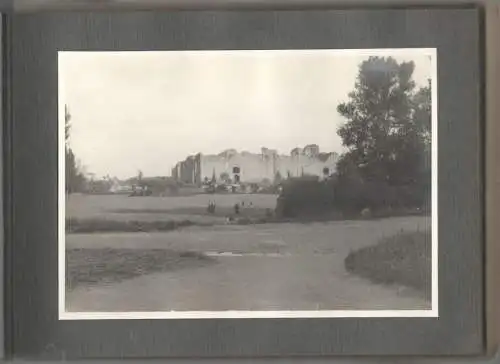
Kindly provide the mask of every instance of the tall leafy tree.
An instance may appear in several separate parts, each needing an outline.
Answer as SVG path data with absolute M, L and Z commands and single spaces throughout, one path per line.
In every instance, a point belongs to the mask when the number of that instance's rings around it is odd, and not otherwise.
M 425 140 L 426 145 L 429 146 L 431 142 L 431 117 L 432 113 L 431 96 L 431 82 L 432 81 L 428 80 L 428 85 L 419 89 L 414 96 L 412 101 L 412 105 L 414 110 L 414 114 L 413 116 L 416 128 L 419 128 Z
M 412 78 L 415 67 L 413 62 L 399 63 L 391 57 L 371 57 L 360 64 L 358 76 L 353 91 L 349 93 L 349 100 L 338 105 L 337 110 L 347 121 L 338 129 L 338 133 L 348 150 L 339 161 L 338 168 L 339 177 L 349 182 L 345 186 L 355 186 L 367 185 L 371 186 L 371 191 L 366 198 L 370 204 L 385 203 L 390 198 L 383 193 L 389 186 L 394 187 L 417 188 L 423 184 L 422 164 L 425 157 L 426 146 L 430 141 L 430 86 L 416 91 L 416 85 Z M 393 196 L 392 200 L 401 198 L 401 196 Z
M 70 122 L 71 118 L 67 105 L 65 105 L 65 189 L 67 193 L 71 193 L 81 191 L 83 187 L 85 180 L 85 176 L 78 170 L 76 158 L 69 144 L 69 141 L 71 126 Z

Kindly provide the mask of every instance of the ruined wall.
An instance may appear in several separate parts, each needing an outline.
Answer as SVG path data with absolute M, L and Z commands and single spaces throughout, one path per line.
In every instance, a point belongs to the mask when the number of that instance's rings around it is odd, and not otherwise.
M 189 156 L 186 160 L 178 163 L 177 171 L 178 169 L 177 176 L 177 180 L 184 183 L 189 184 L 195 184 L 196 168 L 196 158 L 193 156 Z
M 189 157 L 184 161 L 179 163 L 172 174 L 176 179 L 186 183 L 200 184 L 206 179 L 211 180 L 213 175 L 219 181 L 222 174 L 227 174 L 234 182 L 238 177 L 241 183 L 260 183 L 264 180 L 274 181 L 278 171 L 283 179 L 288 176 L 295 177 L 303 175 L 314 175 L 322 177 L 324 168 L 328 168 L 330 174 L 335 172 L 338 155 L 333 153 L 319 155 L 319 149 L 313 145 L 307 147 L 302 150 L 298 148 L 294 149 L 290 155 L 278 155 L 276 151 L 263 148 L 261 153 L 238 152 L 234 150 L 228 150 L 216 155 L 205 155 L 199 154 Z M 239 171 L 233 168 L 238 167 Z
M 238 175 L 241 182 L 250 183 L 259 183 L 265 178 L 273 178 L 273 173 L 272 165 L 259 154 L 243 153 L 234 153 L 236 154 L 222 155 L 217 155 L 201 156 L 201 169 L 202 181 L 205 177 L 211 179 L 214 172 L 217 179 L 224 173 L 229 175 L 229 176 L 234 182 Z M 239 167 L 239 172 L 234 169 Z
M 227 162 L 225 159 L 217 155 L 201 155 L 200 162 L 201 181 L 206 179 L 211 180 L 213 175 L 215 174 L 215 178 L 218 180 L 223 172 L 227 172 L 228 169 Z
M 332 152 L 325 160 L 321 160 L 317 157 L 302 154 L 293 156 L 280 157 L 278 161 L 278 169 L 281 175 L 285 178 L 288 174 L 292 177 L 298 177 L 304 174 L 307 175 L 314 175 L 322 177 L 324 168 L 328 168 L 330 174 L 334 173 L 336 169 L 336 164 L 338 160 L 338 155 Z

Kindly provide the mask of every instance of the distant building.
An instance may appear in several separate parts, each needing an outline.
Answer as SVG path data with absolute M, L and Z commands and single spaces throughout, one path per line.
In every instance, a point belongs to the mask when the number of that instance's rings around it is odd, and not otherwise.
M 122 193 L 124 194 L 132 192 L 133 188 L 133 186 L 116 178 L 114 178 L 110 180 L 110 185 L 109 192 L 118 194 Z
M 323 177 L 334 173 L 338 159 L 338 153 L 321 153 L 317 145 L 311 144 L 302 149 L 298 148 L 293 149 L 289 155 L 279 155 L 276 150 L 262 148 L 260 153 L 238 152 L 233 149 L 226 150 L 216 155 L 204 155 L 200 153 L 189 157 L 175 165 L 172 171 L 172 177 L 176 180 L 188 184 L 200 185 L 213 179 L 219 181 L 228 179 L 234 183 L 270 183 L 278 178 L 297 177 L 305 175 L 311 175 Z

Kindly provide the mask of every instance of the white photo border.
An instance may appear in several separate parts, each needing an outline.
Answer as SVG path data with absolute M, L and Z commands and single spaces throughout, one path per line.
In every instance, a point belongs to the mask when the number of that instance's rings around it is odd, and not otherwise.
M 304 49 L 282 50 L 246 50 L 162 51 L 110 51 L 105 53 L 132 53 L 175 52 L 196 53 L 219 52 L 233 53 L 238 52 L 302 52 L 323 52 L 331 54 L 365 56 L 427 55 L 431 57 L 431 133 L 431 180 L 431 227 L 432 247 L 431 251 L 432 281 L 431 310 L 321 310 L 307 311 L 188 311 L 128 312 L 69 312 L 65 310 L 66 293 L 65 276 L 66 259 L 65 246 L 65 214 L 66 210 L 65 181 L 65 130 L 64 83 L 61 79 L 61 63 L 65 53 L 86 53 L 103 51 L 58 51 L 58 181 L 58 312 L 59 320 L 103 320 L 118 319 L 122 320 L 143 319 L 227 319 L 260 318 L 386 318 L 406 317 L 410 318 L 439 317 L 438 302 L 439 298 L 438 281 L 438 123 L 437 48 L 377 48 L 375 49 Z

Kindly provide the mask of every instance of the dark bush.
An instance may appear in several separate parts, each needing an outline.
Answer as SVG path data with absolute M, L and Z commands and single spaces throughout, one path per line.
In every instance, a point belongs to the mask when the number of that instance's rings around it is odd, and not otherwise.
M 367 208 L 376 213 L 386 211 L 410 209 L 419 209 L 423 211 L 430 197 L 430 190 L 427 186 L 417 183 L 410 183 L 402 185 L 391 185 L 383 181 L 357 181 L 346 178 L 342 178 L 337 181 L 334 188 L 335 194 L 335 204 L 338 209 L 348 214 L 356 214 L 363 209 Z
M 119 221 L 103 219 L 82 219 L 68 218 L 66 221 L 66 233 L 94 233 L 117 232 L 140 232 L 163 231 L 171 231 L 180 228 L 195 225 L 195 223 L 189 220 L 175 221 L 171 220 L 167 221 Z
M 345 267 L 347 271 L 365 278 L 377 283 L 390 284 L 398 284 L 412 287 L 424 293 L 426 297 L 430 300 L 431 296 L 431 230 L 407 232 L 401 232 L 394 236 L 382 239 L 379 244 L 363 248 L 357 251 L 352 252 L 344 259 Z
M 415 183 L 396 186 L 392 186 L 385 182 L 377 181 L 364 181 L 359 178 L 339 178 L 332 180 L 321 181 L 317 178 L 291 178 L 282 184 L 283 188 L 277 202 L 276 213 L 277 217 L 296 218 L 326 216 L 337 214 L 344 218 L 358 218 L 364 209 L 369 209 L 372 217 L 384 217 L 407 214 L 414 211 L 424 212 L 428 210 L 430 195 L 430 189 L 424 185 Z
M 301 177 L 289 179 L 282 184 L 283 188 L 277 202 L 276 213 L 278 217 L 297 217 L 321 215 L 334 209 L 334 191 L 333 184 L 326 181 L 319 181 L 318 178 Z

